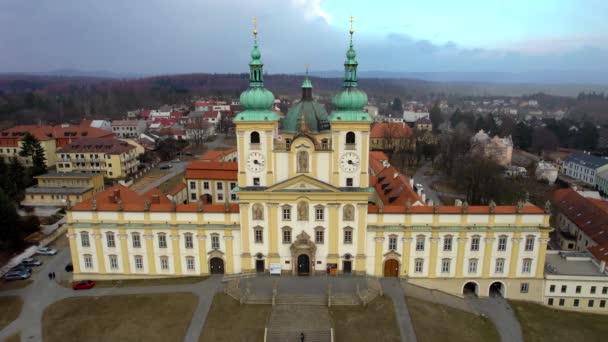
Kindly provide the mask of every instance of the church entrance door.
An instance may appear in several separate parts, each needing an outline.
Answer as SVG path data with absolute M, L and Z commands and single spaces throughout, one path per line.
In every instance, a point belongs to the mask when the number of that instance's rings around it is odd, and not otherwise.
M 224 262 L 221 258 L 215 257 L 210 259 L 210 273 L 213 274 L 224 274 Z
M 343 261 L 343 273 L 348 273 L 348 274 L 352 272 L 352 261 Z
M 398 277 L 399 273 L 399 263 L 397 260 L 393 259 L 389 259 L 385 261 L 384 270 L 384 276 L 387 277 Z
M 304 254 L 298 256 L 297 260 L 298 264 L 297 271 L 299 276 L 308 276 L 310 273 L 310 260 L 308 255 Z
M 263 273 L 265 271 L 265 267 L 264 260 L 256 260 L 256 272 L 259 273 Z

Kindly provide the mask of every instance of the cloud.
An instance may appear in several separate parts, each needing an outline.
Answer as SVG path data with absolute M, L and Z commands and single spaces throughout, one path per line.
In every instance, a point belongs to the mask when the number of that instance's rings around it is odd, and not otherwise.
M 0 44 L 3 48 L 0 57 L 0 71 L 43 71 L 71 68 L 152 74 L 167 73 L 222 72 L 247 72 L 250 51 L 252 46 L 252 16 L 258 16 L 259 43 L 266 71 L 272 73 L 303 72 L 305 64 L 310 64 L 311 71 L 338 70 L 342 68 L 348 43 L 347 28 L 333 26 L 331 15 L 323 10 L 323 0 L 267 0 L 263 1 L 227 0 L 218 1 L 212 0 L 147 0 L 144 7 L 137 1 L 109 0 L 38 0 L 34 6 L 32 1 L 0 1 Z M 570 48 L 565 52 L 531 52 L 520 46 L 504 44 L 500 49 L 466 48 L 458 44 L 457 40 L 438 43 L 391 31 L 381 36 L 362 28 L 357 30 L 354 39 L 361 70 L 414 71 L 523 71 L 539 69 L 565 70 L 570 69 L 603 70 L 608 51 L 602 48 L 592 48 L 585 44 L 571 44 L 577 37 L 565 39 L 561 44 Z M 529 41 L 523 45 L 543 45 L 543 41 Z

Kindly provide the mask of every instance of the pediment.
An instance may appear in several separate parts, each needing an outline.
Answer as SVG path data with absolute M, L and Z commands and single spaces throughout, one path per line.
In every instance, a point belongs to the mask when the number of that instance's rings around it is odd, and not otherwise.
M 300 175 L 277 184 L 276 184 L 265 191 L 274 192 L 339 192 L 339 189 L 329 184 L 315 179 L 305 175 Z

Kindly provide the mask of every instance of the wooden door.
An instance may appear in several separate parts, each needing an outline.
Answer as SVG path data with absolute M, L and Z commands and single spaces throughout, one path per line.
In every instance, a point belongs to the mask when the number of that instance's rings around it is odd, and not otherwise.
M 399 273 L 399 263 L 397 260 L 393 259 L 389 259 L 385 261 L 384 270 L 384 276 L 387 277 L 398 277 Z
M 263 273 L 265 270 L 265 265 L 264 260 L 256 260 L 256 272 L 261 273 Z
M 220 258 L 215 257 L 217 258 L 212 258 L 210 261 L 210 273 L 213 274 L 224 274 L 224 261 Z

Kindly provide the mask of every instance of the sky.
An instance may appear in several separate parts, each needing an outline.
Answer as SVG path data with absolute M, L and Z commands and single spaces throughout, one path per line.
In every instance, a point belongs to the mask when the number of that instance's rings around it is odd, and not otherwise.
M 308 63 L 312 71 L 341 70 L 348 43 L 349 16 L 354 16 L 354 42 L 361 71 L 450 72 L 496 71 L 501 72 L 558 71 L 608 71 L 608 1 L 598 0 L 262 0 L 0 0 L 0 72 L 44 72 L 62 69 L 140 74 L 144 75 L 209 72 L 246 72 L 252 43 L 252 17 L 258 17 L 259 44 L 266 73 L 301 73 Z

